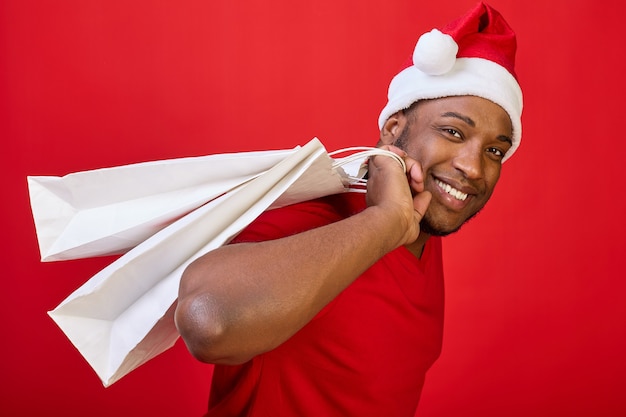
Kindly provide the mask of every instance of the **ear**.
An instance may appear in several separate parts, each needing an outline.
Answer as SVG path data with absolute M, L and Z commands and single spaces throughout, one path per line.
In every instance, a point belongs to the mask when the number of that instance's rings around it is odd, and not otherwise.
M 407 118 L 404 111 L 400 110 L 389 117 L 385 122 L 380 132 L 379 145 L 390 145 L 396 142 L 397 139 L 403 131 L 407 123 Z

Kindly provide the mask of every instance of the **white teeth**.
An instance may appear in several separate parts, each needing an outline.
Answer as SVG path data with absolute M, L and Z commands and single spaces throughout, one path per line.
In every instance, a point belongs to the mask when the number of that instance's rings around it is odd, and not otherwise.
M 442 182 L 438 180 L 435 180 L 436 182 L 443 190 L 457 199 L 463 201 L 465 201 L 468 196 L 468 194 L 462 192 L 452 187 L 448 184 Z

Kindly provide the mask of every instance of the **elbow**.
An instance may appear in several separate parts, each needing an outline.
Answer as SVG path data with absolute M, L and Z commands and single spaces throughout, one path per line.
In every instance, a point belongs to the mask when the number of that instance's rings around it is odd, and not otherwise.
M 198 284 L 206 281 L 205 273 L 193 262 L 184 272 L 180 283 L 177 304 L 174 315 L 175 325 L 189 352 L 199 361 L 207 363 L 215 363 L 219 360 L 216 350 L 224 333 L 224 324 L 219 306 L 214 298 L 210 296 L 210 291 Z
M 179 299 L 175 314 L 175 321 L 176 327 L 187 348 L 192 355 L 201 362 L 210 363 L 219 363 L 221 354 L 217 351 L 224 333 L 224 326 L 219 316 L 215 310 L 214 304 L 209 297 L 193 296 Z
M 252 357 L 239 352 L 236 344 L 229 340 L 229 333 L 227 323 L 215 301 L 208 296 L 195 296 L 179 300 L 175 313 L 175 323 L 179 333 L 191 355 L 200 361 L 208 364 L 235 365 L 249 361 Z
M 246 348 L 247 344 L 246 332 L 239 329 L 236 310 L 228 301 L 229 297 L 224 294 L 225 290 L 218 285 L 208 285 L 208 283 L 221 283 L 220 276 L 214 269 L 208 270 L 195 261 L 184 272 L 180 283 L 178 300 L 174 316 L 176 327 L 190 354 L 198 360 L 205 363 L 214 364 L 233 365 L 245 363 L 255 356 L 252 351 Z

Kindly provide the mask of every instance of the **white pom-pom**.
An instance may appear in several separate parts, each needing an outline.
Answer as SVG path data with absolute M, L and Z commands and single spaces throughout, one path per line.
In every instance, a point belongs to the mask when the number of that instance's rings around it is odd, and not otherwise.
M 436 29 L 423 34 L 419 39 L 414 50 L 413 57 L 413 62 L 416 67 L 423 72 L 430 75 L 441 75 L 446 73 L 452 69 L 456 60 L 456 55 L 458 51 L 458 46 L 451 36 L 443 33 Z

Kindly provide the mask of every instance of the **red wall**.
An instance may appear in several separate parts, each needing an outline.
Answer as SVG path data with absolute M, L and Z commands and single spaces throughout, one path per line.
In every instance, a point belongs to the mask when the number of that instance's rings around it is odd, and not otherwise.
M 376 118 L 384 103 L 388 81 L 411 51 L 417 35 L 464 12 L 475 0 L 346 2 L 341 0 L 293 1 L 61 1 L 7 0 L 0 2 L 0 132 L 4 194 L 1 219 L 3 280 L 0 415 L 99 416 L 118 415 L 199 416 L 205 408 L 210 368 L 194 361 L 180 344 L 106 389 L 46 313 L 112 259 L 108 258 L 43 264 L 39 260 L 25 182 L 26 175 L 63 175 L 74 171 L 151 160 L 230 151 L 292 147 L 318 135 L 330 150 L 349 145 L 372 145 L 377 137 Z M 624 76 L 622 20 L 626 7 L 618 0 L 600 2 L 592 0 L 531 2 L 492 0 L 492 4 L 503 13 L 519 35 L 518 73 L 525 92 L 524 137 L 520 151 L 505 166 L 502 180 L 490 206 L 460 233 L 446 240 L 447 307 L 443 355 L 429 375 L 418 416 L 626 416 L 624 389 L 626 338 L 626 279 L 623 263 L 626 206 L 620 188 L 624 186 Z

